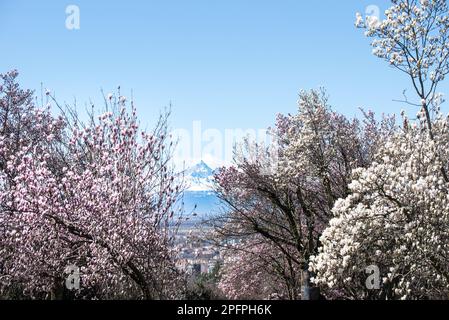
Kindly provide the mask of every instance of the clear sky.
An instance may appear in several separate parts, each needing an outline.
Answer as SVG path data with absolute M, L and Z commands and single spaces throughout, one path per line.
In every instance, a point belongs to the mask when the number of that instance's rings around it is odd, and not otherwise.
M 405 76 L 372 55 L 368 40 L 354 26 L 356 12 L 364 12 L 369 5 L 377 5 L 382 12 L 390 5 L 388 0 L 323 0 L 319 1 L 291 0 L 216 0 L 104 1 L 96 0 L 50 1 L 0 0 L 0 73 L 15 68 L 19 70 L 22 85 L 39 91 L 41 82 L 55 94 L 58 100 L 71 102 L 75 96 L 79 102 L 101 101 L 101 88 L 106 92 L 113 91 L 120 83 L 124 95 L 129 96 L 132 88 L 142 121 L 150 124 L 159 110 L 171 102 L 173 106 L 171 122 L 173 128 L 191 129 L 193 121 L 200 120 L 202 127 L 220 130 L 236 128 L 264 128 L 272 124 L 276 113 L 295 113 L 298 90 L 325 86 L 335 109 L 349 116 L 358 115 L 358 106 L 370 108 L 377 112 L 396 112 L 405 107 L 391 100 L 401 98 L 403 89 L 411 88 Z M 72 4 L 80 8 L 80 30 L 66 29 L 66 7 Z

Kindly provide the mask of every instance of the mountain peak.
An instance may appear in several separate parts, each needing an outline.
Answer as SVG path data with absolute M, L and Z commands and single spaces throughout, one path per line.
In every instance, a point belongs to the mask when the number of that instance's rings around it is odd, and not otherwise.
M 188 187 L 187 191 L 206 191 L 211 190 L 211 186 L 214 172 L 202 159 L 199 163 L 193 166 L 185 171 L 185 178 Z
M 195 177 L 202 177 L 204 178 L 209 177 L 213 175 L 213 170 L 203 161 L 202 161 L 199 163 L 187 170 L 188 174 Z

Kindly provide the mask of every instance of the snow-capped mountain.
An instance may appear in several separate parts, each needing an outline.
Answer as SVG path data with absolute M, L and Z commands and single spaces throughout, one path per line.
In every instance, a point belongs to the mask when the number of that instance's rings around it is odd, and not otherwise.
M 219 212 L 223 206 L 223 204 L 213 191 L 213 178 L 215 171 L 210 168 L 203 160 L 200 163 L 184 171 L 184 181 L 186 188 L 183 195 L 183 205 L 185 214 L 194 214 L 189 221 L 199 221 L 202 219 L 215 214 Z
M 203 161 L 194 166 L 188 169 L 184 173 L 184 178 L 186 187 L 186 191 L 195 192 L 212 191 L 212 187 L 214 171 Z

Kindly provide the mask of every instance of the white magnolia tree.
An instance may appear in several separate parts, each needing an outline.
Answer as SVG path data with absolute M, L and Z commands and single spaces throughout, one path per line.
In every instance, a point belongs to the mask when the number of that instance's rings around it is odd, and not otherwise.
M 445 181 L 441 171 L 442 166 L 447 169 L 449 158 L 448 121 L 441 115 L 433 122 L 434 139 L 430 139 L 425 119 L 416 126 L 409 125 L 401 132 L 390 138 L 381 149 L 370 168 L 354 170 L 354 180 L 350 185 L 351 195 L 336 202 L 333 211 L 335 216 L 321 237 L 322 247 L 318 256 L 312 259 L 311 268 L 319 273 L 315 282 L 335 290 L 343 297 L 360 299 L 365 298 L 397 299 L 426 298 L 449 298 L 449 290 L 449 184 Z M 366 269 L 370 266 L 378 266 L 380 273 L 380 283 L 379 290 L 366 285 L 367 276 Z
M 356 24 L 366 29 L 366 35 L 373 38 L 374 54 L 388 61 L 395 67 L 408 75 L 420 100 L 418 104 L 410 102 L 406 96 L 405 103 L 419 106 L 418 120 L 414 122 L 403 115 L 404 123 L 402 131 L 392 135 L 378 152 L 372 165 L 368 168 L 355 170 L 353 182 L 349 186 L 351 195 L 337 201 L 333 210 L 335 216 L 321 238 L 322 245 L 317 256 L 312 258 L 310 269 L 318 273 L 314 282 L 327 288 L 329 293 L 349 298 L 394 299 L 449 298 L 449 240 L 447 231 L 449 226 L 448 133 L 448 119 L 440 112 L 441 96 L 436 90 L 449 71 L 449 47 L 448 42 L 449 30 L 448 9 L 446 1 L 434 0 L 393 0 L 393 5 L 386 13 L 386 19 L 382 21 L 372 17 L 364 21 L 359 14 Z M 368 278 L 367 270 L 375 272 Z
M 393 6 L 385 12 L 386 18 L 381 21 L 376 17 L 372 16 L 363 20 L 360 14 L 357 14 L 356 26 L 366 29 L 366 36 L 373 38 L 372 44 L 374 55 L 387 61 L 394 67 L 408 75 L 412 82 L 413 88 L 416 92 L 420 100 L 418 105 L 424 109 L 427 119 L 427 124 L 430 125 L 430 111 L 434 101 L 440 97 L 437 91 L 438 86 L 445 78 L 449 71 L 449 24 L 448 7 L 445 0 L 392 0 Z M 407 103 L 414 104 L 407 99 Z

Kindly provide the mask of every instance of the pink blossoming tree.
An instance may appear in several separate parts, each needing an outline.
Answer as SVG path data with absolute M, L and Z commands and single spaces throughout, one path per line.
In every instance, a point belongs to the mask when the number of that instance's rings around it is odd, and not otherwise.
M 80 122 L 77 117 L 64 116 L 54 120 L 49 110 L 40 110 L 32 106 L 29 92 L 20 91 L 14 83 L 15 74 L 7 74 L 4 78 L 6 90 L 1 101 L 2 121 L 6 124 L 0 133 L 1 185 L 1 266 L 0 283 L 3 290 L 19 284 L 26 295 L 44 298 L 48 297 L 61 298 L 64 290 L 66 266 L 73 265 L 79 267 L 81 287 L 76 293 L 80 297 L 114 298 L 129 297 L 151 299 L 176 297 L 180 276 L 174 264 L 174 254 L 171 249 L 173 218 L 180 187 L 170 165 L 171 146 L 168 142 L 166 116 L 162 116 L 153 133 L 140 131 L 134 105 L 128 113 L 125 99 L 110 97 L 108 104 L 109 111 L 95 118 L 92 113 L 87 124 Z M 35 137 L 23 127 L 28 120 L 36 131 Z M 10 132 L 20 130 L 16 137 Z M 19 121 L 13 117 L 17 114 Z
M 265 260 L 265 268 L 271 268 L 270 273 L 272 277 L 276 275 L 284 290 L 281 294 L 285 297 L 291 299 L 318 297 L 318 293 L 311 283 L 308 268 L 310 256 L 315 255 L 320 244 L 319 238 L 331 217 L 334 201 L 349 194 L 347 186 L 353 169 L 369 165 L 379 142 L 394 128 L 394 122 L 386 118 L 379 125 L 371 113 L 367 113 L 364 124 L 357 120 L 350 120 L 331 110 L 323 91 L 301 92 L 298 115 L 279 116 L 276 127 L 271 131 L 279 145 L 275 158 L 268 148 L 249 142 L 237 153 L 234 167 L 222 169 L 216 177 L 218 195 L 228 206 L 228 211 L 222 216 L 216 219 L 214 225 L 219 242 L 233 240 L 240 243 L 239 248 L 250 252 L 253 245 L 248 239 L 257 239 L 261 246 L 270 248 L 263 259 L 258 259 L 259 263 Z M 228 294 L 232 297 L 239 287 L 230 288 L 228 280 Z M 236 256 L 246 257 L 244 252 Z M 225 250 L 237 250 L 233 247 Z M 276 164 L 273 168 L 273 158 Z

